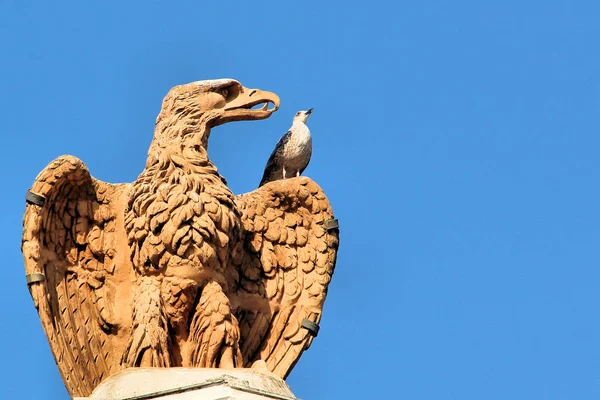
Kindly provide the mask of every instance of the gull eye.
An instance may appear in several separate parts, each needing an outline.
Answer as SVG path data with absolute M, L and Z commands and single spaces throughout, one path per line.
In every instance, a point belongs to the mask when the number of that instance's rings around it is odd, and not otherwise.
M 221 89 L 219 93 L 224 97 L 227 98 L 228 94 L 229 94 L 229 90 L 226 88 L 222 89 Z

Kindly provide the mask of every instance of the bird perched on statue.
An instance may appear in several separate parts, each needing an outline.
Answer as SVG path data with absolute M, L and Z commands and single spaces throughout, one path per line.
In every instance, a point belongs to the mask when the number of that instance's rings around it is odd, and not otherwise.
M 312 152 L 312 140 L 309 128 L 306 123 L 314 108 L 305 111 L 299 111 L 294 115 L 292 125 L 288 131 L 281 137 L 269 158 L 264 171 L 259 187 L 269 182 L 277 180 L 295 177 L 299 176 L 307 167 L 311 158 Z
M 235 197 L 209 157 L 207 147 L 212 128 L 235 121 L 264 120 L 279 108 L 279 97 L 274 93 L 244 87 L 234 79 L 215 79 L 175 86 L 167 93 L 159 113 L 144 170 L 133 183 L 112 184 L 95 179 L 81 160 L 72 156 L 59 157 L 42 170 L 27 193 L 22 244 L 28 287 L 67 389 L 73 397 L 88 397 L 101 382 L 126 368 L 188 367 L 193 368 L 231 368 L 261 366 L 284 379 L 317 335 L 324 302 L 336 262 L 339 228 L 330 204 L 322 189 L 308 177 L 290 178 L 285 185 L 274 183 Z M 285 146 L 285 177 L 300 174 L 310 159 L 310 146 L 304 163 L 298 167 Z M 304 140 L 310 137 L 304 124 L 311 110 L 299 113 L 290 132 L 294 141 L 298 140 L 298 124 L 305 127 Z

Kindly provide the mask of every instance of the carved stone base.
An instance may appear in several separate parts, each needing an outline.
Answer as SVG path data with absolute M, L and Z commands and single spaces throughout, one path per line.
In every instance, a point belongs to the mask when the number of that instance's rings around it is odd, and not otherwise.
M 126 370 L 111 377 L 99 385 L 94 391 L 90 397 L 75 397 L 74 400 L 94 399 L 129 400 L 155 399 L 198 400 L 249 400 L 268 399 L 291 400 L 296 399 L 286 383 L 280 378 L 266 371 L 254 369 L 220 369 L 190 368 L 136 368 Z

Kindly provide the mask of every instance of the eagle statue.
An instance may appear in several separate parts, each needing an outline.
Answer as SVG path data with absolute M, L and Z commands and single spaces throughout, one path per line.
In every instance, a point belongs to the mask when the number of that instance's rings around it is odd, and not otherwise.
M 267 183 L 251 193 L 235 196 L 206 153 L 211 128 L 233 121 L 266 119 L 279 108 L 279 96 L 269 92 L 246 88 L 233 78 L 193 82 L 172 88 L 162 103 L 145 168 L 134 183 L 110 184 L 93 178 L 82 160 L 65 154 L 50 163 L 37 177 L 27 195 L 23 226 L 22 249 L 29 289 L 65 385 L 72 396 L 88 396 L 101 381 L 128 367 L 185 367 L 228 368 L 249 367 L 257 363 L 284 379 L 317 333 L 327 290 L 335 267 L 339 230 L 328 199 L 316 183 L 304 176 Z

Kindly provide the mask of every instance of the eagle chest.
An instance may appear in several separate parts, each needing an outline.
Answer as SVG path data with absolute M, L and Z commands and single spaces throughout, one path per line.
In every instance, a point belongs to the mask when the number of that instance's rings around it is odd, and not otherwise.
M 140 184 L 135 193 L 135 199 L 126 219 L 130 221 L 127 227 L 132 247 L 132 259 L 140 271 L 150 272 L 156 268 L 161 269 L 178 263 L 178 260 L 190 260 L 199 269 L 221 270 L 225 267 L 231 236 L 236 233 L 240 223 L 233 208 L 233 195 L 229 189 L 210 180 L 205 182 L 205 176 L 188 174 L 181 174 L 175 183 L 158 179 L 150 180 L 154 185 Z
M 233 209 L 233 202 L 232 195 L 227 188 L 220 188 L 212 182 L 210 186 L 200 185 L 200 187 L 210 187 L 210 191 L 198 191 L 191 187 L 184 193 L 187 200 L 187 208 L 194 212 L 186 212 L 181 221 L 178 229 L 191 231 L 189 237 L 194 247 L 200 249 L 200 261 L 207 262 L 216 255 L 219 261 L 223 261 L 220 253 L 227 250 L 230 240 L 230 236 L 235 229 L 239 222 Z M 177 216 L 178 210 L 173 208 L 172 212 Z M 207 250 L 207 246 L 213 248 L 214 252 Z

